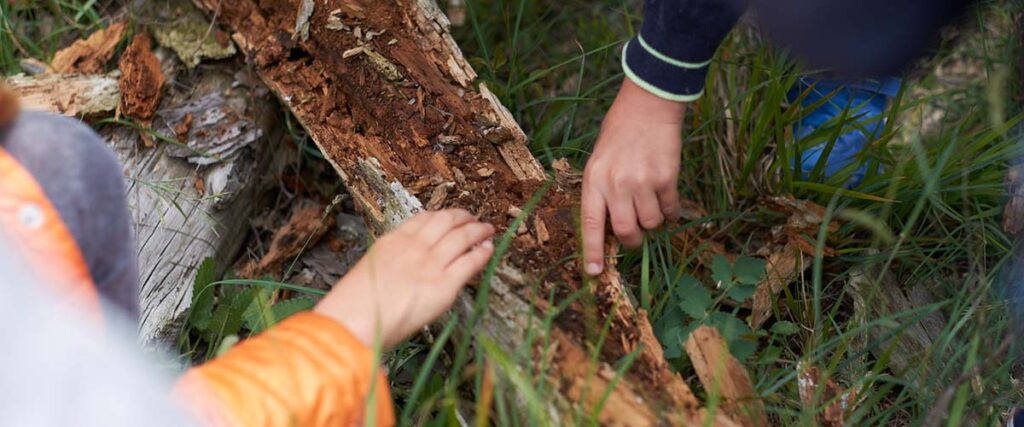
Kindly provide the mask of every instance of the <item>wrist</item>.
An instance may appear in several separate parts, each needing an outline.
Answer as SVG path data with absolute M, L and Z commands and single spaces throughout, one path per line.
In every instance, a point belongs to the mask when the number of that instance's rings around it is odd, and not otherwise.
M 374 313 L 366 312 L 365 307 L 345 306 L 344 301 L 339 301 L 329 295 L 313 307 L 313 312 L 329 319 L 335 322 L 347 330 L 352 335 L 364 344 L 367 348 L 373 348 L 376 328 L 376 317 Z
M 625 78 L 609 113 L 627 116 L 646 123 L 672 125 L 682 128 L 687 103 L 667 100 L 645 90 L 628 78 Z

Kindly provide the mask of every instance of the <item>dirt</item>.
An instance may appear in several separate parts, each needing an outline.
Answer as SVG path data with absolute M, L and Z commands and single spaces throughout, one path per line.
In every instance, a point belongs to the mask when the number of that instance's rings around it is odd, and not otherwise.
M 151 50 L 151 39 L 147 34 L 143 33 L 135 36 L 120 58 L 119 67 L 121 74 L 118 83 L 121 95 L 120 106 L 121 113 L 147 123 L 152 120 L 159 104 L 165 77 L 161 69 L 159 60 Z
M 420 34 L 400 3 L 332 0 L 317 3 L 308 20 L 309 39 L 293 38 L 299 1 L 199 0 L 207 10 L 217 10 L 220 23 L 245 32 L 235 35 L 235 40 L 248 55 L 270 88 L 284 99 L 327 156 L 341 171 L 357 171 L 360 159 L 377 158 L 380 169 L 428 202 L 430 208 L 461 207 L 498 226 L 501 234 L 512 219 L 508 214 L 510 208 L 522 208 L 543 183 L 538 180 L 521 180 L 502 156 L 501 145 L 516 139 L 515 132 L 483 112 L 494 111 L 487 99 L 471 87 L 463 87 L 447 62 L 444 43 Z M 616 272 L 614 277 L 601 277 L 593 293 L 592 304 L 574 304 L 557 319 L 557 325 L 577 342 L 595 344 L 602 318 L 611 316 L 611 329 L 601 350 L 601 360 L 614 363 L 638 348 L 644 348 L 629 376 L 643 386 L 636 390 L 648 400 L 695 407 L 697 402 L 681 379 L 669 370 L 646 319 L 630 308 Z M 560 179 L 550 187 L 527 223 L 528 232 L 517 237 L 507 259 L 563 298 L 587 285 L 572 258 L 577 250 L 575 227 L 578 207 L 579 179 Z M 516 291 L 529 300 L 534 298 L 531 283 Z

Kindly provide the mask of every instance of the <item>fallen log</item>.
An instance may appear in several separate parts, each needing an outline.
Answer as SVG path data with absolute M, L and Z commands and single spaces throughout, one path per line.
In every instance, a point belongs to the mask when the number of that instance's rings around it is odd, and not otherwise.
M 374 233 L 386 231 L 426 206 L 423 199 L 438 197 L 431 207 L 462 207 L 503 229 L 512 222 L 507 212 L 522 208 L 547 180 L 547 174 L 529 152 L 526 135 L 484 84 L 474 87 L 475 74 L 448 33 L 448 20 L 431 0 L 383 2 L 368 0 L 193 0 L 225 27 L 268 87 L 291 110 L 345 182 L 352 197 Z M 578 180 L 555 180 L 526 222 L 528 231 L 516 237 L 489 285 L 488 311 L 472 334 L 483 334 L 511 355 L 523 346 L 531 325 L 543 325 L 547 294 L 563 298 L 580 291 L 593 297 L 581 298 L 556 316 L 547 350 L 527 342 L 538 354 L 550 354 L 550 387 L 554 392 L 547 411 L 564 417 L 559 422 L 568 423 L 579 406 L 589 414 L 604 401 L 596 418 L 604 425 L 689 425 L 703 422 L 707 415 L 681 377 L 670 370 L 644 312 L 638 312 L 627 297 L 617 272 L 610 270 L 592 280 L 585 279 L 576 263 L 563 261 L 577 254 L 575 222 L 579 191 Z M 601 374 L 635 351 L 635 360 L 620 382 Z M 467 289 L 455 307 L 464 314 L 473 312 L 473 293 L 483 289 Z M 724 415 L 714 415 L 714 425 L 734 425 Z M 591 362 L 592 347 L 597 349 L 597 363 Z
M 144 343 L 173 344 L 189 306 L 196 271 L 206 258 L 212 258 L 221 273 L 234 262 L 249 232 L 248 222 L 238 219 L 250 217 L 261 184 L 260 170 L 266 168 L 271 141 L 276 131 L 274 122 L 275 106 L 271 100 L 258 94 L 260 89 L 234 86 L 237 65 L 217 64 L 190 78 L 178 79 L 178 89 L 167 92 L 154 120 L 155 147 L 147 149 L 141 141 L 139 130 L 125 126 L 109 127 L 101 132 L 122 163 L 128 186 L 127 199 L 132 216 L 139 256 L 141 293 L 141 338 Z M 234 151 L 211 159 L 202 155 L 229 147 Z M 182 128 L 186 109 L 192 118 L 190 129 Z M 218 117 L 217 121 L 208 124 L 202 117 Z

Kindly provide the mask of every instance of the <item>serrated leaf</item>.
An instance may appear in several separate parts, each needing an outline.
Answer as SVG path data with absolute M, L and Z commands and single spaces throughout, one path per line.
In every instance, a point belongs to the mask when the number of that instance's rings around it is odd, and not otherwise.
M 268 288 L 261 288 L 252 293 L 252 297 L 243 312 L 243 321 L 246 328 L 255 333 L 264 330 L 269 324 L 273 324 L 273 319 L 270 310 L 270 300 L 273 290 Z
M 299 297 L 280 302 L 272 306 L 271 310 L 274 317 L 275 321 L 279 322 L 299 312 L 310 310 L 314 307 L 317 301 L 313 298 Z
M 800 332 L 800 327 L 796 324 L 792 322 L 786 321 L 779 321 L 774 324 L 771 329 L 772 334 L 777 335 L 786 336 L 795 334 Z
M 714 282 L 716 287 L 721 288 L 729 287 L 733 280 L 733 275 L 732 266 L 727 257 L 720 255 L 714 255 L 712 262 L 712 272 L 711 277 Z
M 676 287 L 676 294 L 678 302 L 678 306 L 684 313 L 693 318 L 702 318 L 713 303 L 713 299 L 711 294 L 706 287 L 690 274 L 684 274 Z
M 743 302 L 752 297 L 756 291 L 756 286 L 747 284 L 743 284 L 736 282 L 728 290 L 727 295 L 732 299 L 738 302 Z
M 708 324 L 717 328 L 719 332 L 726 341 L 733 356 L 742 361 L 754 354 L 757 348 L 757 341 L 753 337 L 753 332 L 745 322 L 728 313 L 720 312 L 710 314 Z
M 663 331 L 658 337 L 664 348 L 664 355 L 666 359 L 674 359 L 679 357 L 683 354 L 682 345 L 682 341 L 680 337 L 682 326 L 678 324 L 676 324 Z
M 764 259 L 742 256 L 736 260 L 733 268 L 737 282 L 748 285 L 755 285 L 765 278 L 766 261 Z
M 216 269 L 212 258 L 206 257 L 197 269 L 192 292 L 192 301 L 189 314 L 189 325 L 198 330 L 203 331 L 207 329 L 214 310 L 215 294 L 211 284 L 216 281 Z
M 230 335 L 236 334 L 240 331 L 243 322 L 242 318 L 244 311 L 243 305 L 239 300 L 246 300 L 246 292 L 233 292 L 229 291 L 221 299 L 216 309 L 210 319 L 208 327 L 205 331 L 205 337 L 208 343 L 216 343 L 223 337 Z

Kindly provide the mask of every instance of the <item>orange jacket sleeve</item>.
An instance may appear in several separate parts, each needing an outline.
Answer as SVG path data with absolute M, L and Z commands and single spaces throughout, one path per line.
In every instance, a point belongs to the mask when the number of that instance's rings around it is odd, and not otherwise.
M 220 427 L 246 427 L 255 426 L 278 427 L 323 427 L 364 425 L 368 416 L 366 408 L 372 404 L 373 425 L 390 426 L 395 424 L 392 405 L 384 373 L 372 351 L 334 320 L 309 312 L 292 316 L 264 333 L 246 340 L 220 357 L 188 371 L 176 386 L 175 393 L 188 406 L 204 425 Z M 375 402 L 367 399 L 373 389 Z

